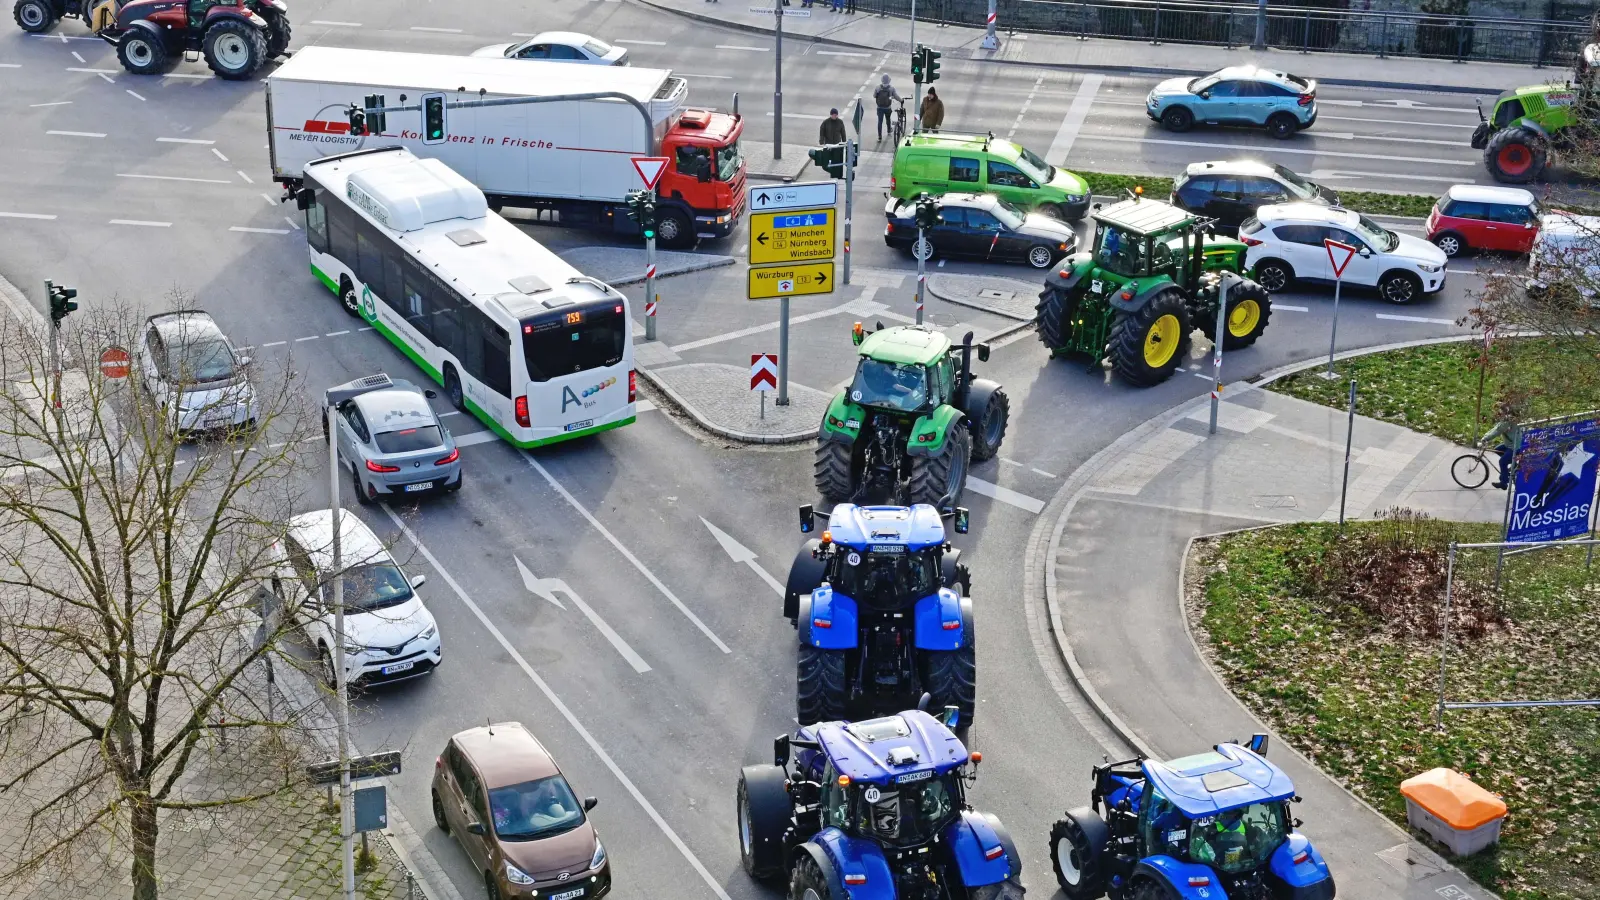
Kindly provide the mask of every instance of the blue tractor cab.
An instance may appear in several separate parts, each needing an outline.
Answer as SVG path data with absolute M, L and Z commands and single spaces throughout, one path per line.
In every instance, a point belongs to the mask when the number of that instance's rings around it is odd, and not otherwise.
M 1090 900 L 1107 895 L 1120 900 L 1334 900 L 1334 880 L 1322 857 L 1297 829 L 1301 823 L 1291 815 L 1292 804 L 1300 800 L 1287 773 L 1266 759 L 1267 736 L 1259 733 L 1248 744 L 1220 743 L 1210 751 L 1164 762 L 1140 758 L 1093 767 L 1091 805 L 1071 810 L 1051 828 L 1051 853 L 1058 881 L 1068 900 Z
M 959 713 L 948 707 L 940 720 L 919 709 L 859 722 L 836 721 L 809 725 L 775 739 L 774 764 L 745 766 L 740 776 L 737 805 L 742 864 L 753 878 L 786 880 L 789 897 L 822 900 L 1021 900 L 1021 859 L 1006 829 L 994 815 L 974 811 L 967 802 L 966 788 L 975 781 L 980 754 L 970 753 L 951 730 Z
M 963 725 L 970 724 L 975 704 L 976 669 L 970 576 L 960 561 L 960 551 L 948 545 L 943 517 L 934 506 L 862 506 L 841 503 L 830 512 L 826 528 L 802 547 L 789 574 L 783 611 L 798 630 L 797 673 L 797 717 L 801 724 L 878 715 L 910 706 L 922 693 L 930 693 L 936 706 L 957 706 Z M 816 530 L 815 514 L 809 505 L 800 508 L 801 532 L 809 534 Z M 966 533 L 968 512 L 960 507 L 952 513 L 955 532 Z

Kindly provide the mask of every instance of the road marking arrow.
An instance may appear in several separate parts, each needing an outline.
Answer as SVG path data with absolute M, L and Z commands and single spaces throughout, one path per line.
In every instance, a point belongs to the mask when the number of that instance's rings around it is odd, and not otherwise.
M 780 598 L 785 595 L 785 587 L 761 566 L 757 562 L 757 555 L 751 550 L 741 544 L 731 536 L 718 528 L 703 517 L 700 519 L 733 563 L 747 565 L 767 584 L 771 587 Z
M 562 610 L 566 608 L 556 596 L 557 592 L 564 594 L 590 621 L 636 671 L 641 674 L 650 671 L 651 667 L 633 650 L 629 644 L 562 580 L 557 578 L 538 578 L 514 555 L 514 559 L 525 586 L 530 592 L 552 603 Z

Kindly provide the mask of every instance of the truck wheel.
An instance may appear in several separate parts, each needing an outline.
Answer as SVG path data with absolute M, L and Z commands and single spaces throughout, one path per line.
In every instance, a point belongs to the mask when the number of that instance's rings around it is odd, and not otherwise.
M 680 249 L 693 247 L 697 240 L 692 224 L 680 211 L 668 209 L 661 212 L 657 225 L 657 233 L 663 247 Z
M 45 0 L 18 0 L 14 7 L 13 15 L 16 22 L 25 32 L 35 34 L 48 32 L 58 20 L 54 10 Z
M 266 60 L 266 43 L 261 29 L 237 19 L 223 19 L 212 25 L 205 33 L 203 51 L 208 66 L 217 76 L 229 80 L 244 80 L 250 78 Z
M 832 502 L 843 502 L 849 499 L 854 491 L 853 476 L 853 449 L 851 445 L 819 437 L 815 453 L 814 472 L 814 482 L 819 495 Z
M 1166 381 L 1182 362 L 1188 349 L 1190 324 L 1181 292 L 1174 288 L 1161 291 L 1136 312 L 1117 312 L 1112 328 L 1110 342 L 1110 353 L 1116 373 L 1131 385 L 1143 387 Z
M 798 861 L 792 873 L 789 887 L 788 900 L 836 900 L 832 896 L 830 888 L 819 867 L 809 854 L 803 851 L 797 851 Z
M 911 504 L 931 504 L 942 510 L 953 507 L 959 499 L 965 484 L 971 456 L 971 435 L 968 428 L 958 423 L 952 426 L 945 439 L 945 446 L 939 455 L 912 457 L 909 490 Z
M 783 769 L 774 765 L 752 765 L 743 768 L 737 787 L 737 819 L 742 863 L 747 874 L 756 879 L 767 879 L 783 874 L 783 836 L 792 812 L 792 803 L 787 792 L 787 779 Z
M 1244 279 L 1231 293 L 1228 299 L 1223 346 L 1225 350 L 1235 350 L 1252 345 L 1266 328 L 1271 314 L 1270 297 L 1267 291 L 1255 282 Z M 1195 323 L 1208 339 L 1215 340 L 1216 321 L 1214 316 L 1208 313 L 1202 315 L 1203 321 Z
M 339 297 L 342 308 L 351 316 L 360 317 L 360 300 L 351 282 L 346 278 L 341 277 Z
M 1485 165 L 1490 174 L 1498 181 L 1515 184 L 1532 182 L 1538 178 L 1546 164 L 1548 151 L 1543 140 L 1530 130 L 1519 128 L 1507 128 L 1495 133 L 1490 139 L 1484 151 Z
M 292 29 L 289 19 L 283 15 L 275 15 L 269 18 L 269 32 L 266 43 L 266 58 L 271 59 L 283 55 L 292 38 Z
M 933 699 L 931 708 L 941 710 L 946 706 L 956 706 L 959 711 L 958 727 L 970 729 L 975 711 L 977 670 L 976 666 L 975 625 L 966 629 L 962 647 L 952 651 L 926 651 L 924 655 L 924 686 Z
M 797 676 L 797 717 L 801 726 L 828 721 L 839 721 L 846 718 L 845 708 L 848 697 L 848 687 L 846 673 L 846 650 L 828 650 L 802 645 L 798 647 Z
M 971 459 L 976 462 L 982 462 L 992 458 L 998 454 L 1006 432 L 1009 418 L 1009 399 L 1003 390 L 995 390 L 978 418 L 971 423 L 972 440 Z
M 165 67 L 167 60 L 166 48 L 161 38 L 142 28 L 130 28 L 120 39 L 117 46 L 117 52 L 119 60 L 126 70 L 135 74 L 157 74 Z
M 1052 352 L 1057 351 L 1066 346 L 1070 332 L 1067 322 L 1067 316 L 1071 306 L 1070 297 L 1067 291 L 1048 287 L 1039 296 L 1039 302 L 1036 306 L 1036 330 L 1039 338 Z
M 1050 833 L 1051 858 L 1058 883 L 1069 900 L 1094 900 L 1105 893 L 1104 875 L 1102 857 L 1109 838 L 1109 831 L 1103 819 L 1091 808 L 1081 807 L 1067 812 L 1064 818 L 1054 823 Z

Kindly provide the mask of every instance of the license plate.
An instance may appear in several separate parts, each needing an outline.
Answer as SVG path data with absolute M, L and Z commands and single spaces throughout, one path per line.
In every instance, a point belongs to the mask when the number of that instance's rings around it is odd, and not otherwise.
M 873 544 L 869 545 L 869 552 L 880 554 L 903 554 L 907 552 L 907 548 L 905 545 L 887 544 Z
M 414 668 L 414 662 L 402 662 L 383 667 L 381 670 L 382 674 L 387 675 L 403 672 Z
M 432 482 L 425 482 L 423 483 L 409 484 L 404 486 L 403 490 L 406 492 L 422 492 L 430 489 L 434 486 Z
M 563 429 L 567 432 L 572 432 L 593 426 L 593 419 L 589 419 L 569 424 Z M 551 900 L 560 900 L 556 897 L 552 897 Z M 569 896 L 577 896 L 575 893 Z
M 580 888 L 578 889 L 550 895 L 549 900 L 571 900 L 574 898 L 581 897 L 586 889 Z

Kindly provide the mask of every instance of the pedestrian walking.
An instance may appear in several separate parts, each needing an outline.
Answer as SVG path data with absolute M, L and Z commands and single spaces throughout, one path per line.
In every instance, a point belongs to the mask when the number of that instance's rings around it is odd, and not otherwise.
M 830 0 L 830 10 L 835 13 L 842 12 L 844 8 L 843 0 Z
M 846 12 L 849 14 L 853 14 L 857 12 L 857 0 L 847 0 L 846 5 Z
M 824 146 L 842 143 L 847 141 L 845 126 L 837 108 L 832 108 L 828 117 L 820 124 L 819 143 Z
M 926 131 L 937 131 L 942 125 L 945 115 L 945 108 L 935 89 L 930 87 L 923 101 L 920 111 L 921 128 Z
M 885 127 L 889 127 L 891 131 L 892 105 L 901 98 L 891 83 L 891 77 L 887 74 L 882 74 L 880 85 L 875 89 L 873 95 L 876 107 L 876 120 L 879 143 L 883 140 Z

